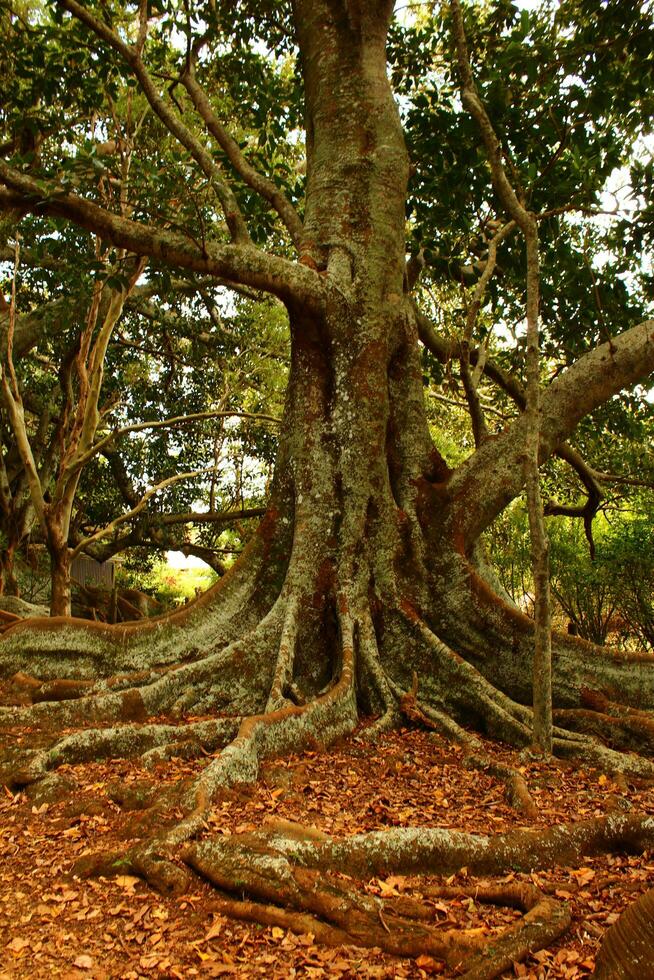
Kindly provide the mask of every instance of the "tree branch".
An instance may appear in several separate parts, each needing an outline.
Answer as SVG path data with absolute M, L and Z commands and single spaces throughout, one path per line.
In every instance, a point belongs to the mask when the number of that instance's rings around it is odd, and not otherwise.
M 589 496 L 595 499 L 599 492 L 599 500 L 603 496 L 598 484 L 604 482 L 624 483 L 630 485 L 650 487 L 653 482 L 626 476 L 607 474 L 600 472 L 587 463 L 576 449 L 564 442 L 555 449 L 555 454 L 568 463 L 577 473 Z M 420 341 L 440 362 L 445 364 L 458 354 L 456 343 L 439 336 L 431 320 L 414 306 Z M 490 358 L 485 358 L 483 362 L 483 373 L 497 384 L 515 403 L 522 411 L 525 407 L 526 401 L 524 389 L 516 377 L 505 371 Z M 470 353 L 471 364 L 478 368 L 482 361 L 481 352 L 473 349 Z M 493 410 L 488 406 L 483 406 L 486 413 Z M 555 514 L 546 506 L 546 514 Z M 441 395 L 440 400 L 448 401 Z M 461 402 L 461 408 L 467 407 Z M 586 516 L 580 512 L 577 516 Z
M 544 390 L 541 402 L 541 432 L 539 458 L 541 464 L 563 445 L 581 419 L 623 389 L 646 380 L 654 370 L 654 320 L 646 320 L 582 356 Z M 466 547 L 470 547 L 482 532 L 521 490 L 524 483 L 521 460 L 524 443 L 525 418 L 523 414 L 503 433 L 488 441 L 455 471 L 447 487 L 453 498 L 461 502 L 454 510 L 454 519 L 463 534 Z M 568 446 L 566 457 L 571 461 L 573 452 Z M 474 508 L 468 505 L 469 500 L 475 500 Z
M 194 421 L 213 418 L 237 418 L 281 424 L 281 418 L 261 413 L 213 411 L 206 411 L 171 418 L 134 424 L 117 429 L 105 436 L 92 446 L 82 458 L 82 466 L 86 464 L 91 459 L 117 438 L 129 433 L 147 430 L 171 427 L 188 423 Z
M 319 275 L 307 267 L 264 252 L 251 245 L 234 245 L 209 242 L 202 248 L 181 234 L 137 222 L 115 214 L 80 196 L 63 191 L 54 185 L 39 181 L 12 168 L 0 160 L 0 194 L 0 211 L 32 212 L 64 218 L 135 254 L 156 258 L 168 266 L 181 268 L 271 293 L 286 302 L 301 302 L 312 312 L 318 312 L 324 304 L 324 287 Z
M 486 356 L 485 346 L 480 351 L 475 372 L 471 372 L 470 359 L 470 346 L 474 330 L 487 286 L 494 272 L 497 258 L 497 249 L 501 241 L 517 227 L 515 221 L 510 221 L 501 227 L 489 242 L 488 256 L 481 276 L 475 287 L 472 302 L 467 312 L 460 357 L 461 375 L 470 411 L 475 442 L 477 447 L 489 437 L 483 409 L 478 392 L 478 383 Z
M 303 233 L 303 226 L 300 218 L 293 206 L 280 189 L 270 180 L 261 174 L 248 162 L 237 143 L 227 131 L 213 110 L 205 92 L 196 80 L 193 61 L 179 79 L 187 91 L 196 110 L 203 120 L 208 131 L 216 140 L 226 155 L 232 166 L 245 182 L 272 206 L 289 232 L 292 242 L 300 252 Z
M 82 539 L 72 550 L 70 556 L 71 561 L 90 545 L 97 541 L 114 533 L 117 528 L 139 514 L 146 506 L 149 500 L 158 492 L 180 481 L 211 472 L 213 468 L 209 468 L 177 474 L 162 481 L 145 492 L 138 503 L 127 512 L 117 517 L 107 525 L 89 536 Z
M 166 127 L 187 150 L 209 180 L 219 200 L 233 241 L 240 244 L 250 244 L 249 233 L 234 193 L 222 177 L 213 157 L 159 95 L 154 84 L 141 59 L 141 54 L 146 38 L 147 20 L 140 18 L 139 37 L 136 46 L 127 45 L 105 22 L 98 19 L 87 9 L 73 0 L 57 0 L 57 4 L 83 23 L 121 55 L 139 82 L 143 92 L 153 110 Z

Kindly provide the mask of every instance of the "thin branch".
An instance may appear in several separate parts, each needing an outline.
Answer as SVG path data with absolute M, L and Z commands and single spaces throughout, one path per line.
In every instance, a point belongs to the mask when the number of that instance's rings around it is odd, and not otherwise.
M 70 557 L 71 561 L 91 544 L 110 535 L 120 526 L 139 514 L 146 506 L 149 500 L 158 492 L 178 482 L 210 472 L 214 468 L 208 468 L 183 473 L 167 478 L 146 491 L 137 505 L 127 512 L 116 518 L 103 528 L 79 542 L 71 552 Z
M 196 79 L 193 60 L 179 79 L 187 91 L 196 110 L 203 120 L 208 131 L 217 141 L 234 169 L 248 185 L 270 204 L 277 213 L 287 229 L 296 248 L 300 250 L 303 233 L 302 221 L 291 203 L 277 185 L 254 168 L 245 157 L 238 144 L 225 128 L 213 110 L 207 95 Z
M 461 409 L 468 412 L 470 407 L 468 402 L 461 401 L 436 393 L 430 393 L 429 398 Z M 506 423 L 507 417 L 503 412 L 488 404 L 483 403 L 483 409 L 485 413 L 493 414 Z
M 487 343 L 482 346 L 475 372 L 471 372 L 470 359 L 470 346 L 474 330 L 487 286 L 495 271 L 498 245 L 517 227 L 515 221 L 510 221 L 502 226 L 489 241 L 487 259 L 481 276 L 475 287 L 472 302 L 467 312 L 466 321 L 461 346 L 461 355 L 460 359 L 461 375 L 469 407 L 475 443 L 477 447 L 489 436 L 484 414 L 484 410 L 478 392 L 478 384 L 487 352 Z
M 151 77 L 140 58 L 147 31 L 147 10 L 144 14 L 145 3 L 141 3 L 139 37 L 135 47 L 128 45 L 103 21 L 95 17 L 89 10 L 73 0 L 57 0 L 57 4 L 83 23 L 121 55 L 139 82 L 144 94 L 153 110 L 166 127 L 188 151 L 210 181 L 219 200 L 233 241 L 240 244 L 250 244 L 249 233 L 234 193 L 222 176 L 212 156 L 180 119 L 169 107 L 160 96 Z
M 92 458 L 114 440 L 126 434 L 147 430 L 170 427 L 204 419 L 219 418 L 236 418 L 281 424 L 281 418 L 261 413 L 213 411 L 206 411 L 165 419 L 135 424 L 117 429 L 107 435 L 93 445 L 82 458 L 81 465 L 85 465 Z

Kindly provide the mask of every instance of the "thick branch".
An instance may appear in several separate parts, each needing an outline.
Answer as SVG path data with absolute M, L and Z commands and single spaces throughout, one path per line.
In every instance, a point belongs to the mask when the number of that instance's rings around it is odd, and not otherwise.
M 303 303 L 310 311 L 317 312 L 324 302 L 323 285 L 317 273 L 304 266 L 264 252 L 251 245 L 233 245 L 211 242 L 201 245 L 181 234 L 133 221 L 110 212 L 78 195 L 62 192 L 55 186 L 47 185 L 17 171 L 0 161 L 0 192 L 0 210 L 22 210 L 65 218 L 136 254 L 155 257 L 166 265 L 185 269 L 269 292 L 283 300 Z
M 654 370 L 654 320 L 647 320 L 582 356 L 543 391 L 541 406 L 541 431 L 539 458 L 541 464 L 562 446 L 581 419 L 624 388 L 645 380 Z M 485 444 L 458 468 L 449 484 L 449 490 L 458 503 L 454 509 L 454 517 L 462 533 L 466 547 L 470 546 L 510 501 L 519 494 L 524 483 L 521 461 L 524 443 L 525 417 L 521 416 L 503 433 Z
M 604 473 L 595 469 L 585 461 L 579 452 L 566 442 L 556 448 L 556 455 L 567 462 L 577 473 L 588 494 L 588 501 L 583 507 L 566 510 L 547 504 L 544 512 L 549 515 L 565 513 L 571 516 L 583 517 L 585 522 L 591 521 L 602 498 L 602 493 L 599 484 L 605 482 L 614 482 L 640 486 L 651 486 L 651 481 L 639 480 L 633 477 Z M 431 320 L 414 306 L 420 341 L 441 363 L 445 364 L 458 354 L 456 343 L 448 340 L 439 335 Z M 490 358 L 483 358 L 483 373 L 511 398 L 520 409 L 525 410 L 526 398 L 522 385 L 514 375 L 505 371 Z M 470 362 L 477 370 L 482 361 L 482 351 L 473 348 L 470 352 Z M 483 405 L 486 413 L 494 411 L 489 405 Z M 462 402 L 460 407 L 467 407 Z

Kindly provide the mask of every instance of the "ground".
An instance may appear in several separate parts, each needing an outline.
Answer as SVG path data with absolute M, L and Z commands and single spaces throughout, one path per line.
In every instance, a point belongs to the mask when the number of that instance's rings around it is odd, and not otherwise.
M 0 978 L 177 978 L 232 975 L 240 977 L 394 977 L 457 976 L 455 971 L 429 956 L 410 959 L 352 947 L 328 947 L 315 943 L 311 935 L 295 936 L 281 928 L 240 923 L 220 914 L 220 894 L 197 878 L 190 894 L 166 899 L 132 876 L 83 880 L 70 874 L 83 853 L 126 848 L 137 837 L 153 832 L 143 811 L 122 808 L 114 801 L 144 782 L 161 785 L 196 773 L 206 762 L 173 760 L 148 770 L 135 761 L 113 760 L 60 768 L 57 775 L 76 780 L 78 788 L 59 802 L 41 802 L 39 784 L 15 795 L 5 788 L 0 805 L 0 968 Z M 504 780 L 463 766 L 463 750 L 430 732 L 407 729 L 385 735 L 373 746 L 354 737 L 328 750 L 265 763 L 260 781 L 247 790 L 227 793 L 213 805 L 207 819 L 207 835 L 240 833 L 260 827 L 263 820 L 298 822 L 336 836 L 396 826 L 425 825 L 485 833 L 585 819 L 614 810 L 654 813 L 654 787 L 621 780 L 617 783 L 598 771 L 559 761 L 543 763 L 486 740 L 483 744 L 491 760 L 521 769 L 536 805 L 538 815 L 530 820 L 506 803 Z M 560 940 L 503 975 L 539 979 L 590 976 L 602 934 L 623 908 L 654 884 L 654 863 L 646 853 L 640 856 L 610 855 L 583 860 L 582 865 L 501 879 L 537 884 L 544 892 L 571 905 L 572 926 Z M 387 897 L 422 895 L 433 910 L 434 921 L 444 930 L 458 927 L 485 932 L 514 922 L 520 913 L 480 903 L 468 894 L 450 898 L 425 894 L 435 887 L 482 887 L 483 881 L 462 871 L 448 879 L 393 876 L 366 884 L 371 893 Z M 30 734 L 16 729 L 11 737 L 17 741 Z

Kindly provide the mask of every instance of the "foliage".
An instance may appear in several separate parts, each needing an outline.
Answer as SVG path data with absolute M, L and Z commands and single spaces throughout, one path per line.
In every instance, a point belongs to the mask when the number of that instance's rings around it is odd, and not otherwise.
M 654 115 L 649 73 L 654 43 L 649 4 L 572 0 L 526 9 L 502 0 L 464 8 L 472 62 L 479 90 L 503 146 L 514 184 L 541 218 L 541 309 L 547 381 L 619 325 L 651 312 L 654 299 L 650 258 L 654 185 L 647 147 Z M 123 138 L 132 147 L 128 205 L 134 218 L 171 226 L 196 244 L 226 232 L 211 182 L 151 108 L 132 71 L 112 46 L 89 42 L 88 30 L 55 2 L 8 7 L 0 50 L 5 82 L 0 124 L 10 163 L 94 200 L 119 201 Z M 107 354 L 102 433 L 126 425 L 214 410 L 281 415 L 288 360 L 286 315 L 279 303 L 214 288 L 154 260 L 147 270 L 148 299 L 130 306 Z M 488 182 L 487 163 L 475 125 L 460 103 L 447 15 L 441 5 L 427 4 L 399 13 L 392 25 L 388 48 L 390 77 L 400 105 L 412 162 L 407 224 L 409 252 L 423 249 L 425 264 L 416 295 L 455 346 L 501 210 Z M 194 37 L 207 32 L 196 75 L 248 161 L 272 179 L 302 214 L 306 185 L 301 82 L 289 4 L 244 2 L 183 4 L 177 0 L 159 0 L 151 6 L 146 64 L 193 136 L 205 137 L 179 79 Z M 73 525 L 76 534 L 92 533 L 128 509 L 132 500 L 179 471 L 218 469 L 175 484 L 151 500 L 144 515 L 102 546 L 104 554 L 145 535 L 149 549 L 156 544 L 145 523 L 161 528 L 163 517 L 197 510 L 262 505 L 276 449 L 275 429 L 266 423 L 205 420 L 123 437 L 108 445 L 115 458 L 95 457 L 82 475 Z M 79 329 L 74 316 L 101 270 L 85 233 L 59 218 L 27 215 L 21 221 L 20 312 L 41 311 L 44 328 L 30 357 L 20 360 L 18 374 L 33 403 L 28 420 L 34 438 L 44 403 L 60 400 L 58 369 L 74 349 Z M 642 390 L 612 400 L 579 425 L 577 444 L 591 464 L 629 475 L 650 467 L 651 407 Z M 489 284 L 474 338 L 502 368 L 524 379 L 523 254 L 517 235 L 500 245 L 496 274 Z M 435 442 L 451 466 L 460 463 L 474 448 L 456 356 L 444 365 L 424 350 L 423 373 Z M 229 177 L 255 243 L 278 255 L 293 254 L 274 211 L 232 169 Z M 479 389 L 491 434 L 501 432 L 518 411 L 508 395 L 482 377 Z M 223 530 L 202 522 L 192 533 L 169 526 L 158 550 L 182 540 L 218 550 L 225 546 Z M 133 4 L 88 5 L 133 42 L 136 33 Z M 550 466 L 545 478 L 550 496 L 575 500 L 579 493 L 577 477 L 562 466 Z M 231 165 L 222 147 L 210 146 L 214 161 L 229 174 Z M 505 564 L 521 561 L 519 533 Z M 3 220 L 5 239 L 10 243 L 13 224 Z
M 584 639 L 601 644 L 609 639 L 629 647 L 654 648 L 654 526 L 651 497 L 643 494 L 636 497 L 629 508 L 600 515 L 595 522 L 594 535 L 596 547 L 595 559 L 591 558 L 587 539 L 581 521 L 564 517 L 553 518 L 547 523 L 550 546 L 551 587 L 559 609 L 558 626 L 563 629 L 569 628 Z M 531 607 L 531 583 L 528 523 L 524 507 L 519 502 L 506 510 L 489 533 L 489 549 L 502 586 L 513 601 L 529 612 Z
M 173 568 L 165 559 L 159 559 L 147 572 L 135 573 L 120 567 L 117 574 L 117 582 L 120 587 L 136 588 L 153 596 L 166 608 L 174 608 L 196 597 L 198 593 L 207 590 L 219 577 L 208 567 Z

